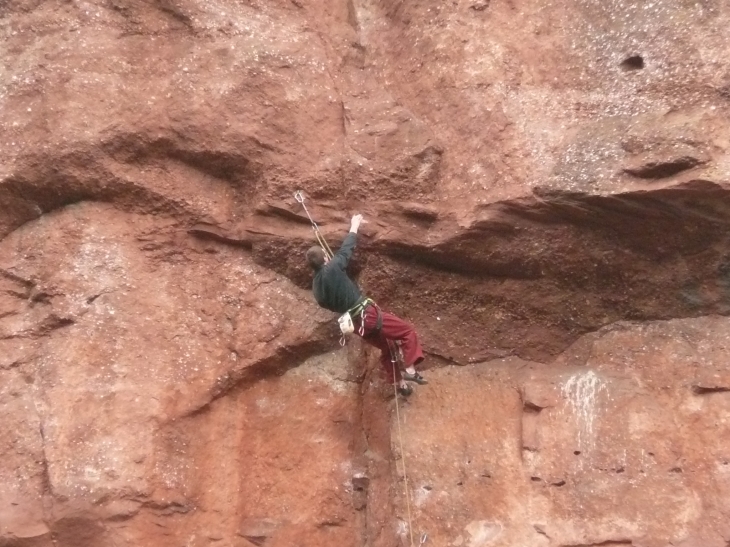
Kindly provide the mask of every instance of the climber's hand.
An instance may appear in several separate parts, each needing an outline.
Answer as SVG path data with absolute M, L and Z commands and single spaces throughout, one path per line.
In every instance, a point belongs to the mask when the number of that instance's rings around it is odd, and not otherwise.
M 350 232 L 357 233 L 358 230 L 360 225 L 363 221 L 363 217 L 361 214 L 357 214 L 352 217 L 351 223 Z

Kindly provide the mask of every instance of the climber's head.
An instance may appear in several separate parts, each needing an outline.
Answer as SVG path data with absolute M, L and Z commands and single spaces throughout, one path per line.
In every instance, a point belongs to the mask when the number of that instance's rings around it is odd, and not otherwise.
M 311 268 L 316 271 L 321 268 L 329 261 L 321 247 L 317 246 L 312 246 L 314 247 L 309 248 L 306 254 L 307 261 Z

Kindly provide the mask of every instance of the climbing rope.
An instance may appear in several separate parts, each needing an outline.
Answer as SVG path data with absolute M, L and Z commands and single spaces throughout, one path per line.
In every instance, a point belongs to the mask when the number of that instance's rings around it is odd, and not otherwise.
M 305 198 L 301 190 L 298 190 L 294 195 L 295 200 L 302 205 L 306 214 L 309 219 L 318 242 L 327 257 L 331 260 L 334 256 L 330 248 L 316 223 L 313 219 L 308 210 L 305 203 Z
M 388 343 L 391 354 L 391 362 L 393 369 L 393 382 L 395 396 L 396 412 L 398 428 L 398 434 L 400 451 L 403 470 L 405 496 L 406 500 L 410 543 L 411 547 L 415 547 L 414 543 L 413 532 L 412 517 L 410 507 L 410 499 L 407 476 L 405 455 L 403 449 L 403 445 L 400 418 L 398 396 L 395 370 L 396 355 L 390 343 Z M 421 545 L 425 544 L 425 537 L 421 537 Z

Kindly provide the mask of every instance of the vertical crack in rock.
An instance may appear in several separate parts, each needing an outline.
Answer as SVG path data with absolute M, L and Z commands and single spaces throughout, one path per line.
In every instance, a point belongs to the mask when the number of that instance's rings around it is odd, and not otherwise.
M 39 413 L 38 417 L 39 421 L 39 433 L 41 441 L 42 451 L 42 460 L 41 464 L 42 468 L 42 478 L 44 493 L 46 493 L 53 498 L 53 492 L 52 483 L 50 478 L 49 465 L 47 453 L 47 442 L 45 433 L 43 417 Z
M 43 404 L 44 394 L 41 386 L 38 385 L 38 376 L 37 371 L 33 371 L 30 384 L 32 401 L 36 416 L 38 420 L 38 431 L 41 447 L 41 460 L 40 464 L 41 468 L 41 485 L 42 489 L 40 502 L 43 508 L 43 518 L 46 525 L 52 530 L 54 501 L 55 501 L 54 486 L 51 479 L 50 469 L 50 465 L 48 457 L 48 442 L 46 430 L 46 417 L 41 408 Z
M 381 384 L 372 377 L 378 374 L 378 367 L 367 366 L 369 352 L 365 351 L 357 360 L 357 366 L 364 371 L 364 376 L 359 392 L 359 403 L 361 407 L 361 427 L 363 443 L 363 464 L 366 468 L 367 488 L 363 509 L 363 547 L 379 547 L 393 544 L 396 540 L 395 531 L 395 516 L 393 481 L 394 472 L 393 468 L 394 456 L 391 441 L 392 418 L 390 404 L 392 400 L 377 387 Z

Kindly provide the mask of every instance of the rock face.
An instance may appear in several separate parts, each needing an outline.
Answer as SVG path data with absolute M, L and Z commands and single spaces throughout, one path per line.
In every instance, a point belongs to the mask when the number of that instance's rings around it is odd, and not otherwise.
M 555 0 L 551 2 L 383 0 L 5 0 L 0 11 L 0 547 L 220 546 L 313 547 L 425 545 L 463 547 L 727 547 L 730 543 L 730 190 L 729 8 L 724 2 Z M 302 254 L 314 238 L 294 191 L 301 190 L 331 246 L 339 243 L 354 211 L 366 216 L 352 272 L 373 298 L 416 323 L 427 351 L 428 385 L 397 407 L 371 350 L 354 339 L 341 349 L 333 316 L 314 305 Z

